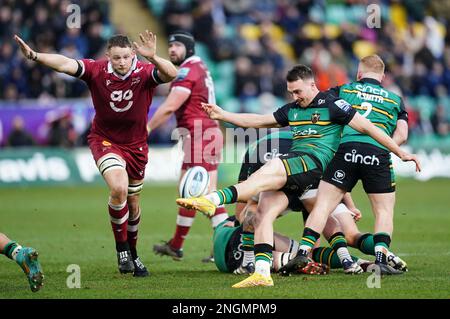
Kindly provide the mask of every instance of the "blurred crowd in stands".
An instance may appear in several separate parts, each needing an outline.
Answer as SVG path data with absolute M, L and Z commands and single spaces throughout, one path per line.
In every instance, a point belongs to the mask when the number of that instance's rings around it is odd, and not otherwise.
M 343 0 L 141 0 L 142 4 L 164 28 L 166 35 L 177 28 L 193 32 L 197 42 L 197 53 L 206 61 L 215 82 L 218 104 L 232 111 L 268 113 L 286 102 L 285 75 L 292 64 L 303 63 L 313 67 L 318 85 L 321 90 L 347 82 L 355 78 L 358 59 L 367 54 L 378 53 L 386 63 L 385 87 L 402 95 L 410 115 L 410 132 L 412 137 L 431 136 L 450 137 L 450 0 L 383 0 L 377 1 Z M 73 58 L 89 57 L 94 58 L 101 54 L 105 42 L 114 30 L 109 19 L 107 1 L 3 0 L 0 6 L 0 100 L 12 101 L 24 98 L 74 97 L 87 96 L 87 89 L 82 82 L 57 74 L 21 58 L 11 36 L 18 32 L 39 51 L 48 52 L 58 51 Z M 68 29 L 65 24 L 67 13 L 65 9 L 68 3 L 78 3 L 83 11 L 81 29 Z M 370 23 L 379 23 L 379 27 L 369 28 Z M 375 2 L 377 6 L 367 7 Z
M 87 88 L 82 82 L 68 76 L 54 72 L 48 68 L 23 58 L 13 38 L 14 33 L 20 35 L 31 47 L 39 52 L 52 53 L 58 52 L 72 58 L 96 57 L 100 54 L 107 39 L 111 34 L 111 27 L 109 19 L 108 4 L 104 1 L 93 1 L 83 0 L 79 1 L 59 0 L 1 0 L 0 5 L 0 99 L 11 101 L 27 98 L 34 99 L 77 97 L 88 94 Z M 67 28 L 67 18 L 77 10 L 67 6 L 77 4 L 80 9 L 80 28 Z

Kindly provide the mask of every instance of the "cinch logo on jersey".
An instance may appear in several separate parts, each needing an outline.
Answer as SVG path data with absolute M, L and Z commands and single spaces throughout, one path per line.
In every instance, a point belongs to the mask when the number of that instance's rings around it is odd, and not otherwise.
M 354 87 L 358 90 L 365 93 L 369 93 L 377 95 L 380 95 L 387 98 L 389 95 L 389 93 L 385 90 L 381 88 L 377 88 L 369 85 L 358 84 Z
M 345 161 L 355 163 L 357 163 L 374 166 L 376 162 L 376 165 L 379 166 L 380 162 L 378 158 L 374 155 L 370 156 L 369 155 L 363 156 L 362 154 L 358 154 L 356 150 L 354 148 L 351 153 L 345 153 L 344 158 Z
M 293 138 L 299 137 L 303 137 L 317 135 L 318 133 L 319 132 L 311 128 L 305 129 L 306 130 L 298 131 L 294 126 L 293 129 Z
M 282 154 L 278 152 L 278 149 L 274 149 L 270 152 L 265 153 L 263 158 L 265 162 L 266 162 L 272 159 L 279 157 L 283 155 L 288 155 L 286 154 Z

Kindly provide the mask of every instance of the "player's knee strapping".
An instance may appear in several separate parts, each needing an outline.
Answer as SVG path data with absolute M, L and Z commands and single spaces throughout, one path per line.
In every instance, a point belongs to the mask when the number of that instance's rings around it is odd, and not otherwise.
M 143 188 L 143 182 L 140 183 L 133 184 L 129 184 L 128 187 L 128 196 L 132 196 L 139 195 L 141 192 Z
M 119 169 L 125 169 L 126 165 L 123 161 L 118 155 L 111 153 L 109 153 L 102 157 L 97 161 L 97 166 L 102 176 L 103 175 L 110 170 Z

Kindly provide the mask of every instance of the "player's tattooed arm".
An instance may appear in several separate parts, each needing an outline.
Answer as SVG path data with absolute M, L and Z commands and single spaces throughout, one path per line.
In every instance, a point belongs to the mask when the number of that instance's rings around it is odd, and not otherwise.
M 164 82 L 170 82 L 175 78 L 177 74 L 177 70 L 175 66 L 169 61 L 160 57 L 156 53 L 156 35 L 146 29 L 145 34 L 139 33 L 140 42 L 133 42 L 134 47 L 137 53 L 138 53 L 144 57 L 149 61 L 154 64 L 158 71 L 158 77 Z
M 15 34 L 14 39 L 20 47 L 22 53 L 26 58 L 40 63 L 44 65 L 49 67 L 58 72 L 65 73 L 74 76 L 76 75 L 79 68 L 79 63 L 75 60 L 59 54 L 55 54 L 39 53 L 31 49 L 29 45 L 22 39 Z

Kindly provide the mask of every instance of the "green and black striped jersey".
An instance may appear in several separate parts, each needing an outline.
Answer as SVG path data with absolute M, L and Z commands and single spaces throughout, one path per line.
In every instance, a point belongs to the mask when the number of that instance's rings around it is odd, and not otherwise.
M 277 110 L 273 114 L 277 122 L 282 126 L 290 126 L 293 140 L 290 152 L 301 153 L 311 155 L 321 162 L 323 170 L 327 166 L 336 151 L 340 141 L 344 125 L 348 124 L 351 120 L 356 112 L 349 103 L 338 97 L 331 91 L 319 92 L 308 107 L 302 108 L 295 102 L 287 104 Z
M 380 83 L 374 79 L 364 78 L 359 81 L 346 84 L 332 89 L 334 93 L 351 104 L 352 108 L 356 110 L 363 116 L 370 120 L 373 124 L 380 128 L 391 137 L 397 125 L 397 121 L 401 119 L 407 121 L 408 117 L 402 99 L 396 94 L 383 88 Z M 367 135 L 360 133 L 347 125 L 344 129 L 341 143 L 356 142 L 368 143 L 386 150 L 386 148 Z

